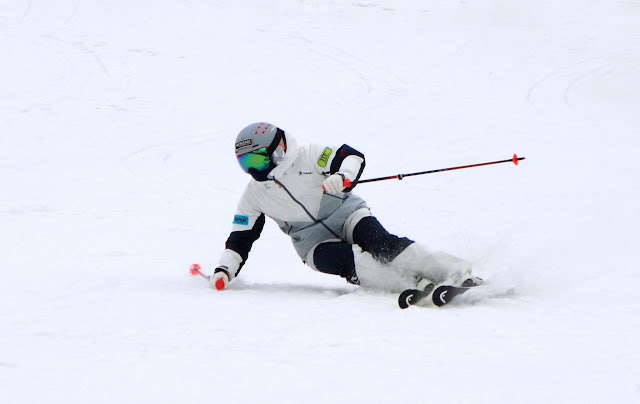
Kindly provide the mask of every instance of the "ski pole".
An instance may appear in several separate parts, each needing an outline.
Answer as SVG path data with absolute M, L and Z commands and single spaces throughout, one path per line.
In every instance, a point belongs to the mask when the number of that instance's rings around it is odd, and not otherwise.
M 435 173 L 447 171 L 477 167 L 511 162 L 516 165 L 518 165 L 518 162 L 525 159 L 525 157 L 518 157 L 515 153 L 511 159 L 488 162 L 452 167 L 425 171 L 403 174 L 399 174 L 390 176 L 368 179 L 358 181 L 358 184 L 381 181 L 384 180 L 396 179 L 401 180 L 406 177 L 413 176 Z
M 202 273 L 201 271 L 201 267 L 200 265 L 196 263 L 197 264 L 192 264 L 190 267 L 190 273 L 194 276 L 200 275 L 201 276 L 208 280 L 210 279 L 210 276 L 208 276 Z

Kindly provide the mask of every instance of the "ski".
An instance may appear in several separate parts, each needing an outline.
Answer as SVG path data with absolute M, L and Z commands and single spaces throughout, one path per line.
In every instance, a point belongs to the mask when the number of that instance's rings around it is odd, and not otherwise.
M 454 297 L 459 295 L 469 290 L 469 287 L 460 287 L 444 285 L 441 285 L 434 290 L 432 297 L 432 301 L 436 306 L 440 307 L 450 302 Z
M 406 289 L 399 295 L 398 302 L 400 309 L 406 309 L 411 305 L 415 305 L 426 297 L 430 294 L 430 292 L 426 292 L 416 289 Z
M 430 291 L 423 291 L 416 289 L 408 289 L 404 291 L 399 295 L 398 302 L 400 308 L 405 309 L 412 305 L 427 306 L 434 305 L 438 307 L 444 306 L 457 296 L 467 291 L 471 287 L 459 287 L 448 285 L 441 285 Z

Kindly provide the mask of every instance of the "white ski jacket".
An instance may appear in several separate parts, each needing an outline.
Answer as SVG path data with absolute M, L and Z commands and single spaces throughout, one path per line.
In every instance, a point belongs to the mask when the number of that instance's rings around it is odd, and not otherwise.
M 286 136 L 287 148 L 283 161 L 269 173 L 269 180 L 262 182 L 251 179 L 238 205 L 233 222 L 232 230 L 220 259 L 217 271 L 222 270 L 226 272 L 230 280 L 237 276 L 247 259 L 253 243 L 259 238 L 267 216 L 274 220 L 285 234 L 290 236 L 298 254 L 306 262 L 308 252 L 318 243 L 332 239 L 340 239 L 349 241 L 350 235 L 344 224 L 353 213 L 361 209 L 368 209 L 364 200 L 349 192 L 356 184 L 365 166 L 364 155 L 347 145 L 340 146 L 319 144 L 300 146 L 287 132 Z M 330 175 L 337 172 L 343 173 L 352 182 L 352 186 L 343 193 L 329 194 L 323 192 L 322 182 Z

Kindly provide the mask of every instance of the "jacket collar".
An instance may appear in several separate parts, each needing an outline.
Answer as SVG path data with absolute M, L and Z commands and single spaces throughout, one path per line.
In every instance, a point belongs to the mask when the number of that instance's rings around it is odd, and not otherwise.
M 278 166 L 273 169 L 269 175 L 269 177 L 278 178 L 284 174 L 293 164 L 299 153 L 301 148 L 296 139 L 287 132 L 285 132 L 286 140 L 287 144 L 287 148 L 284 159 L 282 161 Z

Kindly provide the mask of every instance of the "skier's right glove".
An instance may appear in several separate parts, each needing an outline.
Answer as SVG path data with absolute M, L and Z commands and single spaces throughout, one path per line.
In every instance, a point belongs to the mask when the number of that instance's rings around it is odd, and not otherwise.
M 225 289 L 229 282 L 230 282 L 228 272 L 226 267 L 219 267 L 215 269 L 213 276 L 212 275 L 209 279 L 210 286 L 215 289 L 219 291 Z
M 344 173 L 338 172 L 327 177 L 323 182 L 322 186 L 324 192 L 331 194 L 337 194 L 343 192 L 347 188 L 351 187 L 352 182 Z

